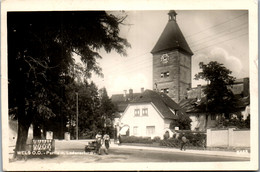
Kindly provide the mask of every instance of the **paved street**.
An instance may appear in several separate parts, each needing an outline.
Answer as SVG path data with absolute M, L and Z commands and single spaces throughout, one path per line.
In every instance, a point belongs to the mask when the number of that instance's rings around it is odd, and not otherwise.
M 210 152 L 206 155 L 206 151 L 199 151 L 202 153 L 197 153 L 192 150 L 181 151 L 176 149 L 153 148 L 130 146 L 119 146 L 112 143 L 108 156 L 102 150 L 102 155 L 93 154 L 84 152 L 84 147 L 88 141 L 58 141 L 58 139 L 55 143 L 56 149 L 55 154 L 50 157 L 38 157 L 30 158 L 22 163 L 40 162 L 49 163 L 47 162 L 64 163 L 85 163 L 106 162 L 104 163 L 111 162 L 115 163 L 120 162 L 213 162 L 236 161 L 247 161 L 250 159 L 247 157 L 223 156 L 224 151 L 221 155 L 215 155 Z M 12 162 L 15 163 L 20 163 L 18 162 Z

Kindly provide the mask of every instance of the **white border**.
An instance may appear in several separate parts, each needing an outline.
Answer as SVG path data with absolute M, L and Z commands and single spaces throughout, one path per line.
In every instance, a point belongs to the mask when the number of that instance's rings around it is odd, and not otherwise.
M 87 170 L 258 170 L 258 156 L 259 152 L 258 147 L 258 80 L 258 12 L 258 0 L 202 0 L 124 0 L 126 1 L 118 0 L 47 0 L 43 1 L 29 0 L 3 0 L 1 12 L 1 95 L 2 132 L 2 142 L 3 164 L 4 170 Z M 249 46 L 250 82 L 250 91 L 251 129 L 251 162 L 212 162 L 190 163 L 183 162 L 181 163 L 115 163 L 101 163 L 103 165 L 87 163 L 82 164 L 78 163 L 60 164 L 41 164 L 30 166 L 20 165 L 19 167 L 15 167 L 8 163 L 8 131 L 8 117 L 8 103 L 7 56 L 7 30 L 6 15 L 7 11 L 42 11 L 95 10 L 170 10 L 168 9 L 183 10 L 237 10 L 249 10 Z

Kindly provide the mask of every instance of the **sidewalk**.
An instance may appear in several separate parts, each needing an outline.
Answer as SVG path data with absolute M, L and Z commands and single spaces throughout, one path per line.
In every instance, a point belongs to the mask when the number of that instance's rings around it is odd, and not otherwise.
M 114 140 L 111 140 L 110 148 L 123 149 L 135 149 L 150 150 L 172 152 L 180 153 L 195 154 L 208 155 L 217 156 L 236 157 L 242 157 L 247 159 L 250 160 L 250 154 L 249 152 L 245 152 L 239 153 L 241 152 L 228 151 L 224 151 L 206 150 L 198 150 L 186 149 L 185 151 L 181 151 L 181 150 L 176 148 L 158 147 L 143 146 L 131 145 L 125 145 L 123 144 L 119 145 L 115 143 L 114 144 Z M 87 144 L 86 143 L 91 140 L 72 140 L 69 142 L 79 142 L 83 144 Z

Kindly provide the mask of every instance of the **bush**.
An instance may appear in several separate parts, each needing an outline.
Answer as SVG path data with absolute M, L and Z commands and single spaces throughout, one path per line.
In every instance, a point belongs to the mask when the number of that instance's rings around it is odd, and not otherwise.
M 138 143 L 151 144 L 152 142 L 151 138 L 149 137 L 143 137 L 129 136 L 122 136 L 121 139 L 121 143 Z
M 152 141 L 155 142 L 160 142 L 161 140 L 162 139 L 158 136 L 154 137 Z
M 249 115 L 246 120 L 245 120 L 241 118 L 236 118 L 226 119 L 223 117 L 222 117 L 218 119 L 216 124 L 216 128 L 222 128 L 235 127 L 241 129 L 250 129 L 250 115 Z
M 206 135 L 201 133 L 192 134 L 194 133 L 191 132 L 187 132 L 185 135 L 185 137 L 189 140 L 187 144 L 187 146 L 192 147 L 205 147 L 206 141 Z M 181 139 L 183 135 L 183 133 L 181 133 L 177 138 L 173 137 L 167 140 L 164 140 L 160 142 L 161 147 L 162 146 L 173 147 L 177 147 L 179 148 L 181 144 Z

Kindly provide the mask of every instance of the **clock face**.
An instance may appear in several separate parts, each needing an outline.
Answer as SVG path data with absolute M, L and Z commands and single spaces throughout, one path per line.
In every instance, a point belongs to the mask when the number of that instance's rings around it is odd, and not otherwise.
M 169 59 L 169 55 L 167 54 L 163 54 L 161 57 L 161 62 L 165 64 L 168 63 Z

